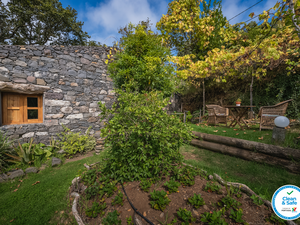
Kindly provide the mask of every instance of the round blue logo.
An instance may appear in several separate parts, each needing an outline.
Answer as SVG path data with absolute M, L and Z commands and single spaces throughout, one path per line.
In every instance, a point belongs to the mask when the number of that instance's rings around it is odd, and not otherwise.
M 296 186 L 292 185 L 285 185 L 276 190 L 272 198 L 272 208 L 276 215 L 282 219 L 287 220 L 294 220 L 299 218 L 300 216 L 300 211 L 299 207 L 300 201 L 300 188 Z

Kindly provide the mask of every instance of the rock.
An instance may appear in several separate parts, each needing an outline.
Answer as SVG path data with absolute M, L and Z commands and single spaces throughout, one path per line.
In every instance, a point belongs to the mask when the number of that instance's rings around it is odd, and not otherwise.
M 27 67 L 27 63 L 24 62 L 19 60 L 16 60 L 15 64 L 19 66 L 25 67 L 26 65 Z
M 160 216 L 162 219 L 164 215 L 164 213 L 161 213 Z
M 207 177 L 211 180 L 213 180 L 214 179 L 212 175 L 210 175 Z
M 68 101 L 59 100 L 55 100 L 45 99 L 45 105 L 48 106 L 59 106 L 63 107 L 71 105 L 70 104 L 70 102 Z
M 195 210 L 193 208 L 193 213 L 197 216 L 199 216 L 199 213 Z
M 34 83 L 35 81 L 35 77 L 31 76 L 27 77 L 27 79 L 29 82 Z
M 59 154 L 63 154 L 67 153 L 63 150 L 60 150 L 56 152 Z
M 0 183 L 5 182 L 7 179 L 8 181 L 8 176 L 7 175 L 3 173 L 4 174 L 0 174 Z
M 134 213 L 133 219 L 133 223 L 136 225 L 143 225 L 144 223 L 142 221 L 141 215 L 140 217 L 138 214 Z
M 43 79 L 39 79 L 38 77 L 37 82 L 38 85 L 44 85 L 42 86 L 46 85 L 46 83 Z
M 23 135 L 22 134 L 22 138 L 29 138 L 34 136 L 34 132 L 31 132 L 27 133 Z
M 69 115 L 65 118 L 68 119 L 82 119 L 83 118 L 83 114 L 81 113 L 77 114 Z
M 205 205 L 203 205 L 203 208 L 207 211 L 210 209 Z
M 13 172 L 9 173 L 9 179 L 15 179 L 13 178 L 24 176 L 25 174 L 22 169 L 18 169 L 20 170 L 17 170 Z
M 52 159 L 52 167 L 56 166 L 61 164 L 61 159 L 54 157 Z
M 36 167 L 30 167 L 26 169 L 25 172 L 26 173 L 37 173 L 37 171 L 38 171 Z

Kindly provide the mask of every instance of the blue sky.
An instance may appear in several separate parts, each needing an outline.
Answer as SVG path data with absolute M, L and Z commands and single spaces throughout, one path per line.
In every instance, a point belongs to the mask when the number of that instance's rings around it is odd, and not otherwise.
M 148 16 L 153 25 L 152 27 L 155 31 L 155 24 L 158 22 L 162 15 L 167 13 L 168 4 L 172 0 L 60 0 L 64 7 L 70 6 L 78 12 L 78 20 L 83 21 L 84 23 L 83 30 L 87 32 L 91 36 L 91 40 L 98 41 L 111 47 L 113 41 L 120 38 L 118 31 L 120 27 L 123 27 L 130 22 L 136 24 L 142 20 L 146 20 Z M 256 3 L 260 0 L 223 0 L 222 3 L 223 14 L 229 19 Z M 232 24 L 248 20 L 249 19 L 248 15 L 253 12 L 257 15 L 274 6 L 277 0 L 265 0 L 254 7 L 229 22 Z M 1 0 L 5 3 L 10 0 Z

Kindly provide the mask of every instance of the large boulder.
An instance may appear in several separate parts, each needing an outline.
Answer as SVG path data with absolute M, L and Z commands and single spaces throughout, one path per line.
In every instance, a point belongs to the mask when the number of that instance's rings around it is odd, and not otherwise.
M 21 177 L 25 175 L 24 171 L 21 169 L 17 170 L 13 172 L 10 172 L 9 175 L 9 179 L 13 179 L 17 177 Z
M 52 167 L 57 166 L 61 164 L 61 159 L 54 157 L 52 159 Z

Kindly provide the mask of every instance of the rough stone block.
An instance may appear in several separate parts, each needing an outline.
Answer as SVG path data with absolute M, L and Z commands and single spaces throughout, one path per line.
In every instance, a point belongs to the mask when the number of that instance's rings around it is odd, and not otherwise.
M 48 135 L 48 132 L 36 132 L 36 135 L 39 136 L 43 136 Z
M 72 102 L 76 100 L 76 96 L 74 96 L 64 95 L 64 99 L 68 101 L 71 101 Z
M 52 167 L 57 166 L 61 164 L 61 159 L 54 157 L 52 159 Z
M 48 106 L 62 106 L 60 107 L 65 106 L 69 106 L 70 104 L 70 102 L 69 101 L 57 100 L 53 100 L 45 99 L 45 105 Z
M 60 100 L 62 100 L 64 96 L 62 93 L 49 93 L 45 93 L 45 99 Z M 60 92 L 63 90 L 59 89 L 60 91 Z
M 73 109 L 72 107 L 62 107 L 61 110 L 61 112 L 66 113 L 72 113 Z
M 46 83 L 43 79 L 39 79 L 38 77 L 37 82 L 38 83 L 36 84 L 41 85 L 45 86 L 46 84 Z
M 97 121 L 99 119 L 95 117 L 91 117 L 87 120 L 89 123 L 93 123 Z
M 8 76 L 0 75 L 0 81 L 9 82 L 10 80 Z
M 44 120 L 44 124 L 47 126 L 59 125 L 58 124 L 58 120 Z
M 80 59 L 82 60 L 80 60 L 82 64 L 90 64 L 90 61 L 88 59 L 82 58 Z
M 34 83 L 35 83 L 35 80 L 36 78 L 32 76 L 28 76 L 27 79 L 29 82 Z
M 13 179 L 17 177 L 21 177 L 25 175 L 24 171 L 21 169 L 18 170 L 13 172 L 10 172 L 9 175 L 9 179 Z
M 26 169 L 25 172 L 26 173 L 37 173 L 37 171 L 38 171 L 36 167 L 30 167 Z
M 108 91 L 102 90 L 100 91 L 100 95 L 104 95 L 105 94 L 106 96 L 107 92 Z
M 69 115 L 65 118 L 68 119 L 82 119 L 83 118 L 83 114 L 81 113 L 77 114 Z
M 71 86 L 73 86 L 77 87 L 79 85 L 76 83 L 71 83 Z
M 27 63 L 24 62 L 19 60 L 16 60 L 15 63 L 15 65 L 25 67 L 27 66 Z
M 26 83 L 28 82 L 24 79 L 13 79 L 13 82 L 18 83 Z
M 30 138 L 34 136 L 34 132 L 31 132 L 27 133 L 23 135 L 22 134 L 22 138 Z
M 60 125 L 65 124 L 63 125 L 68 124 L 70 123 L 70 120 L 62 119 L 60 119 L 59 122 Z
M 0 67 L 0 72 L 9 72 L 9 70 L 5 67 Z

